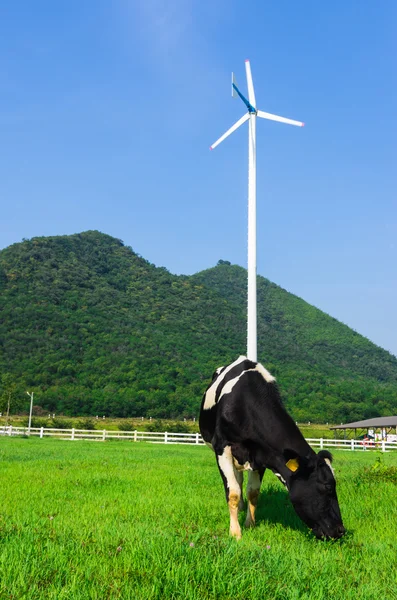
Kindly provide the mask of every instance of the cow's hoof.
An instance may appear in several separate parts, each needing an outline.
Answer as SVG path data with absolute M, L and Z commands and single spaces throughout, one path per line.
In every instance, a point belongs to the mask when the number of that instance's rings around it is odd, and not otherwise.
M 245 528 L 254 528 L 255 526 L 255 521 L 250 520 L 252 519 L 247 519 L 245 522 Z
M 237 540 L 241 540 L 242 536 L 241 531 L 230 531 L 230 536 Z

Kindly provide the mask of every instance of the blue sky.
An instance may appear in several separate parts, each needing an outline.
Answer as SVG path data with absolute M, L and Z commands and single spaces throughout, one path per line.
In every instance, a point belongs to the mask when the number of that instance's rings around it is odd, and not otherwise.
M 397 130 L 396 107 L 397 4 L 395 0 L 318 2 L 210 0 L 80 1 L 9 0 L 0 5 L 0 248 L 33 236 L 70 234 L 94 228 L 121 239 L 146 259 L 175 273 L 190 274 L 213 266 L 221 259 L 246 266 L 247 178 L 247 125 L 242 127 L 211 153 L 208 147 L 245 112 L 241 101 L 230 96 L 230 74 L 233 69 L 241 89 L 246 90 L 244 59 L 250 58 L 258 107 L 262 110 L 305 121 L 304 129 L 261 120 L 257 124 L 258 215 L 258 273 L 307 300 L 397 355 Z

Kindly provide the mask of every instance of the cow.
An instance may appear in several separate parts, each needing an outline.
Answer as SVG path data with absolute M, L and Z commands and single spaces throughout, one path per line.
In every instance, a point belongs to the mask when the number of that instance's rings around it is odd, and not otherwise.
M 319 539 L 338 539 L 345 533 L 337 497 L 334 473 L 331 465 L 332 457 L 328 451 L 322 449 L 317 455 L 308 444 L 294 421 L 283 406 L 275 378 L 260 364 L 241 355 L 236 361 L 225 367 L 221 367 L 216 370 L 202 400 L 199 423 L 201 434 L 205 442 L 214 450 L 218 466 L 224 485 L 230 516 L 230 534 L 237 539 L 241 539 L 241 530 L 238 519 L 238 511 L 244 509 L 242 492 L 243 472 L 248 470 L 246 527 L 254 527 L 255 515 L 261 483 L 266 468 L 271 469 L 287 489 L 293 506 L 297 514 Z

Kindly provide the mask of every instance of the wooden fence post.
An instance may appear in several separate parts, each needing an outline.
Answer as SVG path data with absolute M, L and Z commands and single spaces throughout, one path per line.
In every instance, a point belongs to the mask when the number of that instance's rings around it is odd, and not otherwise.
M 71 440 L 74 440 L 75 438 L 75 430 L 76 429 L 72 428 L 71 436 Z
M 104 428 L 103 433 L 102 440 L 105 441 L 106 437 L 106 431 Z
M 199 433 L 196 433 L 196 444 L 199 444 Z
M 44 438 L 43 437 L 44 429 L 42 426 L 40 429 L 40 439 Z
M 134 436 L 133 438 L 134 442 L 137 442 L 137 430 L 134 430 Z
M 164 443 L 167 444 L 168 442 L 168 434 L 169 433 L 165 432 L 164 437 Z

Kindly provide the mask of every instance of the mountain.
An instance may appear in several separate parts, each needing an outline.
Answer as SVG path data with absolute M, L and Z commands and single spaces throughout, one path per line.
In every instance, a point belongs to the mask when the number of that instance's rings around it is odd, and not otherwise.
M 13 380 L 20 391 L 34 390 L 36 402 L 48 411 L 69 414 L 170 417 L 197 415 L 202 394 L 214 369 L 246 352 L 246 270 L 223 260 L 215 267 L 191 276 L 176 276 L 148 262 L 119 240 L 96 231 L 88 231 L 77 235 L 33 238 L 0 251 L 0 371 L 4 381 Z M 348 327 L 262 277 L 258 277 L 258 336 L 259 358 L 277 378 L 286 405 L 297 420 L 337 422 L 396 413 L 397 405 L 397 359 Z

